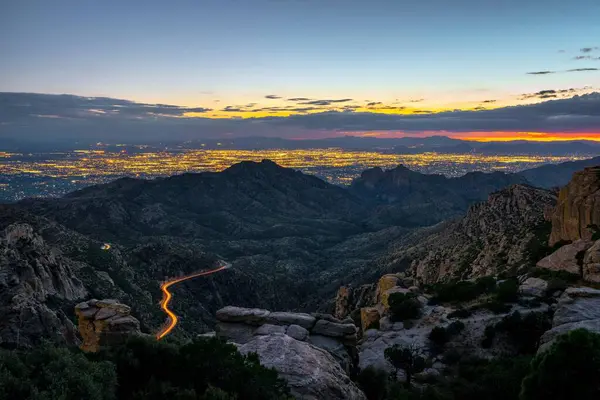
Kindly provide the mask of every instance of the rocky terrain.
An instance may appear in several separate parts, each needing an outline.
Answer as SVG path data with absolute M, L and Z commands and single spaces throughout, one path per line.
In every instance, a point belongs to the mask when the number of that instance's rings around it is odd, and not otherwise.
M 463 214 L 471 204 L 485 200 L 489 194 L 513 184 L 526 183 L 526 179 L 514 174 L 473 172 L 457 178 L 447 178 L 442 175 L 427 175 L 412 171 L 404 166 L 400 165 L 393 169 L 385 171 L 378 167 L 364 171 L 352 184 L 350 190 L 358 196 L 366 200 L 377 207 L 375 215 L 371 218 L 370 222 L 375 225 L 386 225 L 390 224 L 416 226 L 431 225 L 446 219 L 456 217 Z
M 489 275 L 495 275 L 505 272 L 515 273 L 533 267 L 546 250 L 550 225 L 545 218 L 545 214 L 555 205 L 556 197 L 553 192 L 525 185 L 516 185 L 492 194 L 487 201 L 472 206 L 463 218 L 431 228 L 422 229 L 413 233 L 409 240 L 405 238 L 392 248 L 385 262 L 391 265 L 410 265 L 410 269 L 418 282 L 427 284 L 445 280 L 474 278 Z
M 600 167 L 589 167 L 573 175 L 573 179 L 560 191 L 558 204 L 552 215 L 552 232 L 550 238 L 550 245 L 554 245 L 560 242 L 572 242 L 580 239 L 589 240 L 596 236 L 600 235 Z

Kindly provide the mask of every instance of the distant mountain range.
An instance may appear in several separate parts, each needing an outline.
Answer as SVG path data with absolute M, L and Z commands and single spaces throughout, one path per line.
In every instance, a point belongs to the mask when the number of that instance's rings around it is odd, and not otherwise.
M 392 152 L 396 154 L 418 154 L 426 152 L 449 153 L 474 153 L 488 155 L 524 154 L 533 155 L 553 155 L 557 156 L 576 155 L 600 156 L 600 142 L 590 141 L 571 141 L 549 142 L 526 141 L 522 140 L 506 142 L 478 142 L 453 139 L 445 136 L 390 138 L 344 136 L 332 138 L 295 140 L 270 137 L 245 137 L 230 139 L 221 138 L 182 142 L 178 141 L 164 141 L 158 142 L 152 141 L 127 143 L 133 145 L 139 144 L 148 145 L 152 148 L 163 150 L 167 148 L 174 150 L 181 149 L 239 149 L 243 150 L 284 149 L 339 148 L 349 150 L 368 151 L 366 150 Z M 43 142 L 28 142 L 13 138 L 0 138 L 0 151 L 38 151 L 79 149 L 89 147 L 94 147 L 96 143 L 82 141 L 75 143 L 71 141 L 51 144 Z M 105 148 L 109 150 L 121 151 L 124 147 L 110 146 Z M 137 151 L 132 146 L 131 151 Z
M 211 267 L 219 258 L 230 262 L 233 268 L 209 278 L 178 285 L 174 308 L 182 320 L 177 333 L 185 336 L 207 329 L 214 321 L 214 311 L 228 304 L 252 307 L 306 310 L 321 307 L 342 284 L 368 282 L 386 270 L 407 268 L 413 260 L 404 256 L 389 258 L 390 248 L 421 242 L 429 231 L 443 228 L 426 226 L 464 215 L 474 203 L 486 201 L 492 192 L 528 183 L 523 174 L 471 173 L 459 178 L 420 174 L 402 166 L 386 171 L 376 168 L 365 171 L 349 188 L 340 188 L 315 177 L 266 161 L 238 163 L 219 173 L 188 174 L 151 180 L 125 178 L 77 191 L 62 198 L 28 199 L 15 204 L 0 206 L 0 243 L 9 249 L 0 255 L 0 264 L 11 266 L 6 279 L 0 277 L 0 288 L 11 286 L 0 306 L 0 314 L 9 324 L 0 323 L 0 336 L 18 337 L 11 328 L 31 306 L 52 323 L 54 333 L 70 318 L 74 303 L 88 297 L 115 298 L 135 306 L 134 313 L 150 332 L 156 330 L 165 318 L 157 307 L 161 294 L 158 284 L 161 280 Z M 502 214 L 537 198 L 551 198 L 552 193 L 523 190 L 505 192 L 492 198 L 503 199 L 492 204 L 494 212 L 484 234 L 494 236 L 496 221 L 504 221 L 508 233 L 522 215 L 517 213 L 510 221 Z M 556 171 L 580 167 L 568 164 L 528 173 L 553 186 L 565 175 Z M 471 211 L 468 223 L 461 232 L 467 235 L 478 222 L 489 218 Z M 28 291 L 43 284 L 48 292 L 26 302 Z M 32 324 L 22 331 L 38 332 L 40 319 L 28 318 L 23 324 Z M 59 276 L 50 277 L 44 271 L 54 269 L 57 264 L 64 266 Z M 459 236 L 453 243 L 460 247 L 463 240 Z M 112 245 L 105 251 L 104 243 Z

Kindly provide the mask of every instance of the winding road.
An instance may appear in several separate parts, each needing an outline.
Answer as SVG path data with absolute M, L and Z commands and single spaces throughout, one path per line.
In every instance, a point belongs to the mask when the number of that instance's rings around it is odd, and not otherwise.
M 164 312 L 169 316 L 169 323 L 159 331 L 156 336 L 158 341 L 170 333 L 174 328 L 178 322 L 178 318 L 168 307 L 169 304 L 172 298 L 172 294 L 167 290 L 173 285 L 183 281 L 201 276 L 209 275 L 223 270 L 229 268 L 230 264 L 223 262 L 220 267 L 210 270 L 196 273 L 166 281 L 160 286 L 163 293 L 163 298 L 160 304 L 160 306 Z

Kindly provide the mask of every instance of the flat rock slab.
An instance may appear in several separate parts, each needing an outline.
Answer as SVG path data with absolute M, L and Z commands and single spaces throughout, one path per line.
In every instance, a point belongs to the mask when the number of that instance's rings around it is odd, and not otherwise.
M 217 310 L 216 315 L 217 320 L 225 322 L 242 322 L 251 325 L 261 325 L 266 323 L 271 311 L 255 308 L 245 308 L 230 306 Z

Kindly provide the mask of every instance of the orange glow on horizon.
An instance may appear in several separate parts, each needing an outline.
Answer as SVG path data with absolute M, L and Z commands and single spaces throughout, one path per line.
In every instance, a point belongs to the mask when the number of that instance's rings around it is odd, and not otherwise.
M 566 141 L 580 141 L 578 140 L 595 141 L 600 142 L 600 132 L 596 133 L 580 133 L 576 134 L 560 133 L 528 132 L 470 132 L 466 133 L 460 133 L 447 135 L 452 138 L 470 141 L 485 142 L 505 142 L 521 140 L 543 142 Z

